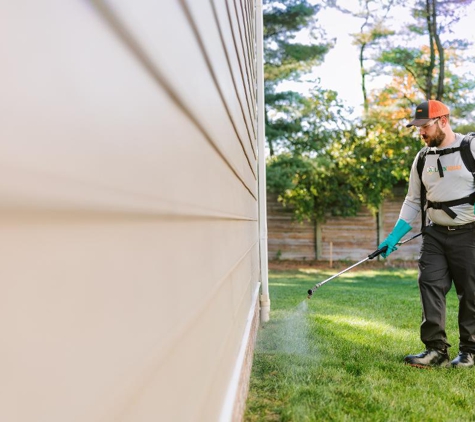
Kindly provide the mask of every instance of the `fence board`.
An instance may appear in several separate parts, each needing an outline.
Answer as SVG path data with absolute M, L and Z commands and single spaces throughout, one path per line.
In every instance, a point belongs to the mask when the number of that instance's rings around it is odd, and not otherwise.
M 291 209 L 285 208 L 278 202 L 276 194 L 268 194 L 267 204 L 268 222 L 268 246 L 270 259 L 309 260 L 317 259 L 322 260 L 360 260 L 377 248 L 378 244 L 378 232 L 377 217 L 364 207 L 355 217 L 336 217 L 328 216 L 325 222 L 320 223 L 318 241 L 315 224 L 308 222 L 300 223 L 295 220 Z M 400 209 L 404 199 L 405 191 L 397 187 L 394 192 L 394 197 L 385 201 L 381 208 L 381 217 L 380 240 L 384 239 L 391 231 L 398 218 Z M 417 260 L 421 243 L 421 238 L 417 238 L 402 247 L 388 257 L 388 261 L 395 260 Z M 416 220 L 415 227 L 405 238 L 418 233 L 420 224 Z

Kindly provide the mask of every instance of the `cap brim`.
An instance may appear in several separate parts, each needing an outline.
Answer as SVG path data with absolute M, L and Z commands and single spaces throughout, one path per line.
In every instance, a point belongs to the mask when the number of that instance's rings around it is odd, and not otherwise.
M 414 126 L 419 127 L 431 121 L 433 119 L 416 119 L 410 122 L 410 123 L 406 125 L 406 127 L 410 127 Z

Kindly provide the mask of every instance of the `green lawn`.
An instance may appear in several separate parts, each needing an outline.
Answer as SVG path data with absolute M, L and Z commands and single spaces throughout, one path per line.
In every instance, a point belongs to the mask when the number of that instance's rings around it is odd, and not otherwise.
M 316 291 L 312 299 L 306 299 L 306 290 L 339 271 L 296 270 L 292 271 L 272 271 L 269 276 L 271 303 L 271 319 L 261 327 L 258 333 L 246 412 L 244 421 L 475 421 L 475 370 L 457 370 L 449 368 L 418 369 L 402 364 L 405 354 L 421 352 L 424 348 L 419 339 L 421 312 L 417 282 L 417 271 L 413 269 L 384 269 L 359 271 L 355 269 L 326 284 Z M 451 358 L 458 354 L 457 299 L 453 288 L 448 297 L 447 331 L 451 345 Z

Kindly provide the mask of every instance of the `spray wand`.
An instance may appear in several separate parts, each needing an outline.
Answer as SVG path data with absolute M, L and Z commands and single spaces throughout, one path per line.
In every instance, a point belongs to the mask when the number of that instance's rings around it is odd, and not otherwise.
M 336 274 L 325 280 L 316 284 L 313 288 L 308 290 L 308 299 L 310 299 L 315 291 L 322 286 L 333 279 L 339 276 L 357 266 L 361 264 L 378 256 L 383 253 L 388 249 L 386 245 L 370 254 L 365 258 L 349 267 Z M 398 242 L 397 245 L 402 245 L 416 238 L 423 234 L 421 232 L 401 242 Z

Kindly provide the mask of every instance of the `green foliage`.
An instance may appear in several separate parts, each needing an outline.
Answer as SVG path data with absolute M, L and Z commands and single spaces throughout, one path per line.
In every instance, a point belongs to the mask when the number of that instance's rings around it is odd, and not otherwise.
M 277 37 L 279 39 L 289 39 L 294 34 L 302 29 L 307 27 L 312 20 L 319 9 L 319 5 L 313 5 L 306 1 L 292 0 L 280 1 L 264 0 L 265 7 L 264 22 L 265 23 L 264 34 L 265 38 Z
M 349 127 L 350 123 L 344 118 L 345 109 L 338 98 L 336 92 L 315 86 L 306 96 L 290 91 L 269 93 L 267 97 L 267 106 L 266 138 L 272 149 L 272 153 L 282 151 L 291 151 L 295 153 L 320 153 L 327 149 L 328 145 L 340 138 L 342 128 Z
M 473 121 L 472 123 L 459 125 L 455 127 L 454 128 L 455 131 L 464 134 L 466 134 L 470 132 L 475 132 L 475 121 Z
M 421 145 L 406 128 L 397 127 L 397 123 L 383 118 L 379 120 L 378 116 L 370 116 L 364 122 L 363 126 L 348 134 L 347 141 L 333 144 L 331 151 L 335 161 L 339 162 L 340 167 L 345 169 L 346 179 L 358 196 L 359 200 L 374 212 L 377 212 L 380 205 L 384 199 L 391 196 L 394 186 L 408 181 L 411 166 L 415 156 Z
M 379 61 L 386 64 L 404 67 L 404 68 L 412 70 L 412 69 L 416 68 L 417 61 L 422 59 L 423 53 L 419 48 L 407 48 L 398 46 L 390 50 L 383 51 L 379 57 Z
M 381 22 L 377 22 L 370 27 L 366 32 L 362 32 L 353 34 L 354 40 L 354 44 L 362 46 L 363 45 L 372 45 L 379 41 L 388 37 L 394 35 L 394 31 L 384 27 Z
M 319 156 L 312 158 L 306 156 L 284 153 L 269 159 L 267 166 L 268 187 L 269 191 L 279 194 L 278 198 L 284 205 L 291 207 L 297 220 L 323 221 L 327 213 L 343 216 L 355 215 L 359 208 L 360 204 L 345 175 L 332 160 L 330 156 Z
M 271 85 L 275 85 L 284 80 L 294 80 L 299 78 L 303 73 L 307 72 L 314 66 L 322 62 L 324 56 L 331 47 L 331 43 L 318 40 L 314 38 L 310 44 L 299 43 L 295 41 L 296 35 L 303 30 L 311 32 L 318 30 L 316 15 L 321 7 L 313 5 L 306 0 L 283 0 L 277 1 L 264 1 L 264 35 L 265 81 L 268 92 Z

